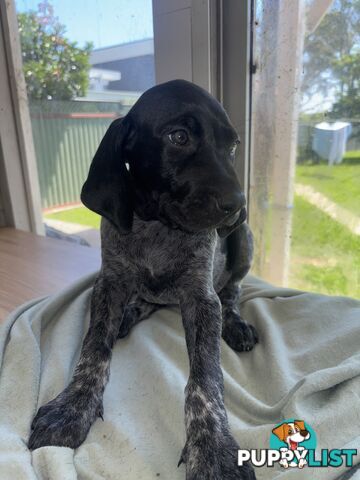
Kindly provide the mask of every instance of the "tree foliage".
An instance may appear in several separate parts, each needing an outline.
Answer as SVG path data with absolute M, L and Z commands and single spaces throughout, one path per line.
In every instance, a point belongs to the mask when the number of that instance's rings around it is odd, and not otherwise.
M 54 15 L 53 7 L 46 1 L 39 5 L 38 13 L 33 11 L 18 14 L 18 21 L 23 60 L 23 67 L 29 98 L 34 99 L 46 99 L 69 100 L 77 96 L 85 96 L 88 86 L 88 74 L 90 67 L 89 58 L 92 47 L 91 43 L 87 43 L 83 48 L 79 48 L 76 42 L 72 42 L 65 37 L 65 28 Z
M 344 117 L 351 118 L 355 118 L 360 116 L 360 91 L 359 87 L 360 73 L 360 53 L 354 53 L 350 55 L 346 55 L 341 59 L 334 63 L 334 70 L 341 83 L 340 82 L 341 88 L 337 101 L 333 105 L 331 113 L 330 111 L 330 116 L 336 118 Z
M 304 56 L 304 74 L 302 84 L 302 89 L 305 101 L 317 94 L 324 96 L 332 96 L 336 99 L 331 112 L 332 116 L 349 116 L 360 115 L 359 81 L 360 75 L 360 0 L 334 0 L 332 7 L 326 14 L 314 32 L 308 35 L 305 41 Z

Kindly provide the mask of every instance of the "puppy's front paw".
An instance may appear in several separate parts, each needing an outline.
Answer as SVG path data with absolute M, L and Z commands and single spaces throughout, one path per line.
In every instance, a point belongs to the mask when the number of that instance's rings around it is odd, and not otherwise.
M 179 465 L 184 462 L 186 465 L 186 480 L 256 480 L 255 474 L 252 466 L 248 463 L 240 467 L 237 463 L 237 452 L 239 447 L 236 442 L 230 434 L 226 434 L 219 438 L 209 438 L 199 442 L 192 443 L 191 441 L 186 444 L 183 450 L 180 460 Z
M 225 311 L 223 320 L 222 337 L 233 350 L 240 352 L 252 350 L 259 340 L 258 333 L 254 327 L 243 320 L 240 315 L 232 311 Z
M 102 403 L 95 405 L 93 399 L 81 394 L 71 396 L 67 395 L 63 393 L 39 409 L 31 425 L 32 430 L 28 444 L 29 449 L 32 450 L 45 446 L 60 446 L 69 447 L 74 449 L 78 447 L 85 439 L 90 427 L 95 420 L 97 416 L 103 417 L 103 410 Z

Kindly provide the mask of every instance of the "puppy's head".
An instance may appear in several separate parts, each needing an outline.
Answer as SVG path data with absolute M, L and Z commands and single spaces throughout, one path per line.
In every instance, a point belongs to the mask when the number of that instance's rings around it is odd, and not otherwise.
M 88 178 L 83 187 L 81 198 L 87 207 L 108 219 L 123 233 L 130 232 L 134 210 L 144 220 L 158 220 L 171 227 L 193 232 L 215 228 L 224 235 L 246 219 L 245 198 L 235 174 L 234 161 L 238 137 L 221 105 L 203 89 L 183 80 L 175 80 L 152 88 L 143 94 L 125 117 L 114 121 L 109 128 L 100 145 L 91 165 Z

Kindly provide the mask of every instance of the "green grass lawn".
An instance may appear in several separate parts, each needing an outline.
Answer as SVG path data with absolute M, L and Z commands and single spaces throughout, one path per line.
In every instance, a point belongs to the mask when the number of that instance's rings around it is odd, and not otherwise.
M 297 165 L 296 170 L 296 182 L 312 186 L 316 190 L 320 192 L 339 205 L 360 216 L 360 151 L 347 152 L 342 164 L 331 166 L 324 164 L 314 165 L 310 164 L 302 165 Z
M 98 229 L 100 228 L 100 216 L 84 207 L 78 207 L 73 209 L 65 210 L 58 212 L 44 215 L 45 219 L 46 218 L 63 221 L 65 222 L 76 223 Z
M 300 197 L 296 197 L 294 205 L 291 245 L 290 280 L 290 285 L 297 288 L 323 293 L 339 295 L 346 295 L 356 297 L 360 297 L 360 255 L 360 237 L 349 232 L 346 228 L 318 209 Z

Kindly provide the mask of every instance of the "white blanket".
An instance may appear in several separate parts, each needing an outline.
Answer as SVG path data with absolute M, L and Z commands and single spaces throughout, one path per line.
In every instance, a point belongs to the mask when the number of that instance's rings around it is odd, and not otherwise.
M 0 480 L 40 479 L 45 480 L 118 480 L 185 480 L 185 468 L 176 466 L 185 440 L 183 420 L 184 389 L 188 374 L 188 361 L 181 319 L 177 307 L 159 310 L 149 319 L 136 326 L 127 338 L 116 343 L 111 364 L 111 378 L 104 395 L 105 421 L 98 419 L 92 427 L 86 441 L 76 450 L 58 447 L 43 447 L 31 453 L 27 448 L 31 420 L 39 407 L 59 393 L 70 380 L 89 321 L 89 302 L 94 276 L 85 278 L 56 295 L 29 303 L 16 310 L 0 328 L 1 375 L 0 380 Z M 352 299 L 317 295 L 273 287 L 249 277 L 244 286 L 243 317 L 255 325 L 260 335 L 260 342 L 251 353 L 237 354 L 222 342 L 222 360 L 225 384 L 225 400 L 233 433 L 243 448 L 268 448 L 272 428 L 284 419 L 296 417 L 310 424 L 317 434 L 318 448 L 360 448 L 360 303 Z M 350 478 L 359 478 L 359 472 L 350 474 L 347 467 L 327 468 L 282 469 L 279 465 L 272 468 L 255 468 L 258 480 L 279 479 L 337 479 L 347 471 Z M 359 454 L 354 463 L 360 464 Z

